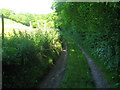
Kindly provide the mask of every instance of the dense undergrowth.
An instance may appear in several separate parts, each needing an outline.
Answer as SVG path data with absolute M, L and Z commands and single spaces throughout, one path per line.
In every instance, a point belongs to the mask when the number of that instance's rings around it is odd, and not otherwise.
M 15 34 L 10 34 L 10 36 L 5 36 L 3 43 L 3 59 L 2 63 L 3 69 L 3 76 L 2 74 L 3 80 L 3 88 L 25 88 L 36 87 L 40 81 L 41 79 L 48 71 L 54 64 L 58 58 L 59 55 L 62 47 L 61 46 L 60 35 L 58 31 L 56 30 L 47 30 L 45 31 L 39 30 L 29 33 L 25 32 L 18 31 L 20 32 L 12 32 Z
M 88 53 L 92 56 L 99 65 L 101 68 L 101 69 L 105 74 L 109 82 L 110 84 L 111 82 L 111 87 L 114 87 L 119 88 L 120 86 L 120 14 L 119 16 L 120 10 L 120 3 L 115 2 L 113 3 L 104 2 L 92 3 L 94 2 L 89 3 L 85 3 L 65 2 L 60 2 L 62 3 L 56 2 L 58 3 L 54 3 L 54 6 L 57 14 L 55 14 L 59 17 L 55 22 L 57 27 L 61 30 L 65 31 L 71 38 L 76 37 L 75 41 L 84 47 Z

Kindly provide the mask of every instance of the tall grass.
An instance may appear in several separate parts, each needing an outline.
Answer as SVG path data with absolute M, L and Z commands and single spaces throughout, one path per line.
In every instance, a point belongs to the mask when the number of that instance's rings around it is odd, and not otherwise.
M 7 88 L 22 87 L 26 88 L 32 87 L 36 87 L 41 79 L 44 75 L 44 74 L 48 72 L 48 71 L 54 64 L 58 58 L 59 55 L 61 51 L 61 46 L 60 35 L 58 31 L 56 30 L 48 30 L 44 31 L 40 30 L 37 30 L 31 33 L 28 34 L 25 30 L 25 32 L 20 32 L 22 31 L 16 32 L 14 31 L 12 35 L 6 36 L 5 37 L 3 45 L 3 62 L 3 88 Z

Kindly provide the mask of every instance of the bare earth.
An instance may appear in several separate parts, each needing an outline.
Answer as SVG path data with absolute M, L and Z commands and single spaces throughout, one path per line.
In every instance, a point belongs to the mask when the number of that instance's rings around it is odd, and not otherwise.
M 50 72 L 40 84 L 38 88 L 59 88 L 60 84 L 61 81 L 64 75 L 66 66 L 67 54 L 67 46 L 65 42 L 63 44 L 63 49 L 61 55 L 59 59 L 56 63 L 56 65 L 52 68 Z
M 91 58 L 85 51 L 82 47 L 79 46 L 81 45 L 78 45 L 80 48 L 82 52 L 85 56 L 87 60 L 89 67 L 90 67 L 93 78 L 96 88 L 110 88 L 110 86 L 107 82 L 106 79 L 105 79 L 103 74 L 97 66 L 96 64 Z

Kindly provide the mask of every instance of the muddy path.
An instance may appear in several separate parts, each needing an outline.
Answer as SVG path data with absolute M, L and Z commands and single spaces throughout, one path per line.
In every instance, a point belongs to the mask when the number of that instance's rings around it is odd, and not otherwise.
M 63 49 L 60 57 L 56 63 L 56 64 L 50 71 L 47 76 L 46 75 L 43 81 L 42 81 L 38 87 L 39 88 L 59 88 L 60 87 L 60 83 L 65 73 L 66 66 L 67 62 L 66 63 L 67 57 L 67 46 L 65 41 L 63 41 Z
M 96 64 L 92 59 L 83 48 L 79 45 L 78 46 L 82 52 L 85 56 L 86 58 L 91 71 L 92 76 L 93 76 L 94 83 L 97 89 L 98 88 L 110 88 L 110 86 L 106 80 L 103 74 L 97 66 Z

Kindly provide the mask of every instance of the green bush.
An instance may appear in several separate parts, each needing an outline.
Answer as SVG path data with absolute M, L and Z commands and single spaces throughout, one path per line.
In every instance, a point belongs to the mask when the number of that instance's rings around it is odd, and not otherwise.
M 59 32 L 58 32 L 55 30 L 51 30 L 43 31 L 39 30 L 28 34 L 27 32 L 20 32 L 22 31 L 16 32 L 14 30 L 14 34 L 9 37 L 5 37 L 3 45 L 3 88 L 25 87 L 36 87 L 39 81 L 48 70 L 53 66 L 53 62 L 55 62 L 59 55 L 62 47 L 61 48 L 61 44 Z M 59 45 L 56 45 L 57 44 Z

